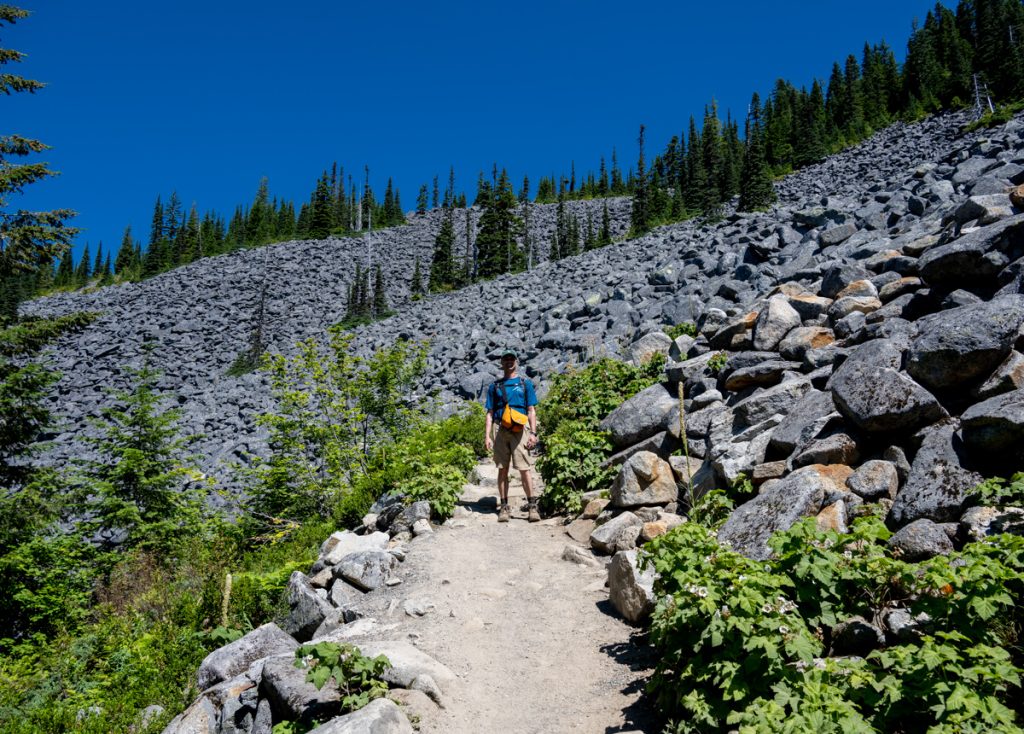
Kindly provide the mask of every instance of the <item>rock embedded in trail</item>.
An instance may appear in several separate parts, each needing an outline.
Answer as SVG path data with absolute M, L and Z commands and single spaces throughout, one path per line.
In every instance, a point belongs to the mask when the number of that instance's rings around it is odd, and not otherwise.
M 655 576 L 653 568 L 649 567 L 641 571 L 638 566 L 638 554 L 636 550 L 628 550 L 616 553 L 608 567 L 608 575 L 609 597 L 616 610 L 626 619 L 632 623 L 639 623 L 648 617 L 654 609 L 655 603 L 653 587 Z
M 641 451 L 628 459 L 623 465 L 611 489 L 611 505 L 618 508 L 632 508 L 645 505 L 664 504 L 676 501 L 678 492 L 674 473 L 670 464 L 656 454 L 648 451 Z

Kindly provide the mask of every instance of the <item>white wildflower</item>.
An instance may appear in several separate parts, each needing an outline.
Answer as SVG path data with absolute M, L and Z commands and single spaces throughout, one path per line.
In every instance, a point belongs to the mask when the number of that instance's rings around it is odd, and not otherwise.
M 769 603 L 765 603 L 762 607 L 762 612 L 765 614 L 769 614 L 773 612 L 774 610 L 773 606 Z
M 783 635 L 786 635 L 790 633 L 790 629 L 787 626 L 783 625 L 778 628 L 779 633 Z

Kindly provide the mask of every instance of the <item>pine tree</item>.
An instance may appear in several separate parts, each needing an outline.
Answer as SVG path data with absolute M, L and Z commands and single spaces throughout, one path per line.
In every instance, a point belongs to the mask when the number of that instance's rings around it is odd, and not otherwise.
M 703 192 L 707 184 L 707 176 L 704 167 L 700 137 L 693 116 L 689 116 L 688 149 L 686 162 L 688 186 L 684 193 L 684 200 L 686 209 L 692 212 L 700 211 Z
M 761 108 L 759 95 L 754 92 L 750 105 L 750 112 L 746 126 L 745 137 L 746 146 L 741 177 L 739 211 L 753 211 L 767 208 L 775 199 L 775 195 L 771 172 L 766 160 L 761 119 Z
M 72 250 L 68 248 L 60 260 L 54 278 L 54 285 L 58 287 L 69 287 L 74 285 L 74 272 L 73 255 Z
M 648 176 L 645 168 L 644 149 L 644 142 L 645 126 L 641 125 L 639 129 L 638 142 L 639 153 L 638 157 L 636 181 L 634 189 L 631 213 L 631 232 L 636 236 L 649 230 L 651 219 L 649 205 Z
M 525 268 L 525 255 L 519 247 L 518 240 L 522 232 L 522 222 L 516 214 L 518 202 L 506 171 L 503 168 L 492 189 L 487 191 L 486 203 L 481 214 L 476 244 L 477 252 L 477 276 L 486 278 L 507 272 L 515 272 Z
M 265 244 L 273 239 L 275 224 L 274 208 L 270 202 L 268 177 L 263 177 L 260 181 L 253 203 L 249 210 L 245 226 L 245 230 L 247 234 L 247 245 L 256 246 Z
M 428 206 L 428 188 L 426 184 L 423 184 L 420 189 L 417 198 L 417 214 L 425 214 Z
M 451 208 L 445 208 L 440 228 L 435 238 L 434 249 L 430 269 L 429 286 L 432 293 L 451 289 L 455 282 L 454 250 L 455 240 L 453 213 Z
M 828 153 L 825 128 L 825 102 L 820 83 L 815 79 L 810 94 L 802 93 L 799 102 L 799 110 L 796 123 L 796 143 L 794 147 L 794 163 L 798 166 L 810 165 L 823 159 Z
M 372 316 L 378 319 L 383 318 L 390 313 L 387 299 L 382 269 L 378 263 L 375 270 L 372 305 Z
M 136 252 L 136 245 L 132 237 L 131 226 L 127 225 L 124 231 L 120 247 L 114 265 L 114 273 L 119 276 L 128 277 L 129 271 L 133 269 Z
M 410 286 L 410 293 L 414 296 L 421 296 L 424 292 L 420 262 L 418 255 L 415 259 L 414 269 Z
M 720 131 L 720 122 L 717 115 L 717 105 L 713 100 L 710 108 L 705 107 L 705 114 L 701 137 L 701 153 L 706 179 L 701 196 L 701 212 L 704 217 L 713 220 L 721 216 L 722 205 L 720 185 L 722 162 Z
M 432 196 L 431 200 L 433 209 L 437 209 L 439 206 L 439 180 L 436 174 L 433 179 L 432 192 Z
M 89 244 L 86 243 L 83 254 L 74 272 L 73 281 L 73 285 L 77 288 L 81 288 L 87 284 L 91 275 L 90 250 Z
M 331 198 L 328 174 L 325 169 L 319 178 L 310 203 L 310 218 L 306 236 L 315 239 L 326 239 L 330 234 L 333 227 L 333 204 Z
M 601 225 L 598 235 L 597 242 L 598 246 L 603 246 L 611 244 L 612 240 L 609 209 L 607 199 L 603 204 L 602 218 Z
M 25 186 L 56 174 L 45 162 L 17 163 L 12 161 L 45 151 L 49 147 L 39 141 L 18 135 L 0 135 L 0 281 L 21 273 L 36 273 L 42 267 L 52 267 L 52 261 L 69 249 L 77 229 L 67 226 L 65 222 L 76 214 L 68 208 L 37 212 L 9 209 L 9 196 L 20 193 Z M 0 76 L 0 95 L 5 96 L 26 92 L 31 94 L 43 88 L 43 83 L 4 71 Z M 0 5 L 0 29 L 4 24 L 12 25 L 30 14 L 26 11 L 11 5 Z M 0 48 L 0 67 L 23 60 L 24 54 L 16 50 Z

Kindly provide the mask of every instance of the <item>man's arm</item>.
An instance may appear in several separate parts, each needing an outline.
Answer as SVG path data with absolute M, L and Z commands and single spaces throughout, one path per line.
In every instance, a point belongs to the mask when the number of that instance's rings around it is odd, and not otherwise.
M 491 451 L 492 447 L 491 428 L 492 430 L 492 416 L 490 411 L 486 412 L 485 425 L 485 448 L 487 451 Z
M 538 442 L 537 431 L 537 420 L 535 407 L 532 405 L 528 407 L 528 413 L 529 429 L 531 434 L 527 441 L 528 448 L 532 448 Z

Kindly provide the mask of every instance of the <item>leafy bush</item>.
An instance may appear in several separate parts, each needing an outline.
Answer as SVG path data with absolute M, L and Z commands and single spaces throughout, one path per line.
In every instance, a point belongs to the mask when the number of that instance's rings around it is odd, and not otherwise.
M 707 365 L 708 370 L 713 374 L 717 375 L 725 366 L 728 360 L 728 354 L 724 351 L 717 352 L 709 358 Z
M 683 322 L 669 327 L 665 328 L 665 332 L 670 338 L 674 340 L 680 336 L 685 335 L 693 337 L 697 336 L 697 326 L 692 322 Z
M 546 490 L 541 500 L 545 513 L 562 511 L 573 514 L 581 510 L 581 497 L 584 492 L 606 488 L 615 476 L 615 468 L 602 466 L 605 459 L 612 453 L 613 447 L 605 432 L 589 430 L 585 421 L 574 420 L 562 422 L 554 432 L 545 439 L 545 454 L 540 457 L 539 470 L 546 484 Z
M 414 466 L 412 476 L 402 481 L 398 487 L 398 492 L 404 495 L 407 503 L 426 500 L 430 503 L 432 517 L 442 520 L 451 517 L 466 478 L 466 472 L 450 464 Z
M 307 669 L 307 680 L 321 690 L 328 680 L 333 679 L 340 692 L 342 711 L 349 712 L 358 710 L 373 700 L 387 694 L 388 686 L 380 677 L 392 665 L 386 656 L 381 655 L 371 658 L 364 656 L 355 645 L 343 643 L 322 642 L 316 644 L 302 645 L 296 651 L 296 667 Z
M 610 456 L 613 448 L 606 435 L 599 431 L 599 422 L 625 400 L 660 380 L 665 363 L 665 355 L 658 354 L 639 368 L 607 357 L 580 369 L 571 367 L 554 377 L 549 393 L 538 408 L 538 420 L 542 430 L 544 451 L 537 464 L 546 487 L 542 502 L 545 512 L 573 512 L 579 509 L 583 492 L 606 487 L 615 471 L 600 467 L 604 460 Z
M 894 558 L 883 545 L 891 534 L 877 516 L 856 519 L 849 534 L 817 531 L 813 517 L 772 538 L 775 559 L 765 562 L 752 561 L 719 544 L 712 530 L 688 522 L 648 545 L 649 560 L 659 575 L 655 591 L 659 598 L 650 633 L 660 657 L 650 688 L 678 732 L 718 731 L 729 728 L 744 732 L 952 732 L 1017 731 L 1014 709 L 1020 709 L 1020 652 L 1008 638 L 1006 619 L 1014 616 L 1024 590 L 1024 538 L 1006 535 L 966 546 L 962 551 L 913 564 Z M 869 653 L 865 658 L 827 657 L 835 624 L 858 615 L 870 620 L 882 608 L 903 608 L 916 618 L 923 613 L 931 620 L 916 639 Z
M 1020 506 L 1024 505 L 1024 472 L 1017 472 L 1009 480 L 997 477 L 988 479 L 977 486 L 972 493 L 972 499 L 979 504 L 987 506 L 1003 506 L 1007 505 Z

